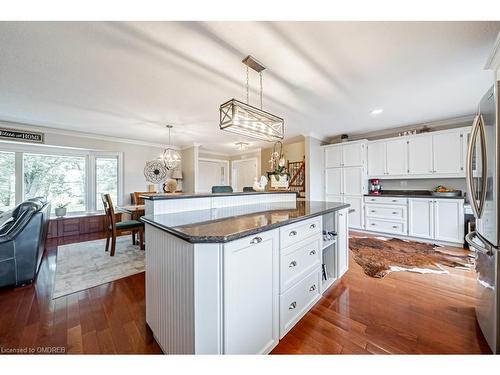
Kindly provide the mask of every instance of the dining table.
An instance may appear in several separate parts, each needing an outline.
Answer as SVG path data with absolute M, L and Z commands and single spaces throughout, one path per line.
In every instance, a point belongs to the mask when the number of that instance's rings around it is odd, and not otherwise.
M 130 215 L 132 220 L 139 220 L 140 217 L 145 215 L 145 205 L 123 205 L 121 206 L 116 206 L 116 211 L 122 213 L 124 213 Z

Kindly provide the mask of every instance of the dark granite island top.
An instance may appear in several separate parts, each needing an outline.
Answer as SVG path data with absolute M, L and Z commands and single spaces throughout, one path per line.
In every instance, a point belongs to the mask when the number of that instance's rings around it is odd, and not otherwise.
M 222 243 L 231 241 L 317 216 L 337 211 L 349 207 L 349 205 L 337 202 L 313 201 L 298 201 L 294 202 L 285 202 L 250 205 L 243 205 L 232 207 L 200 210 L 154 215 L 142 216 L 141 221 L 154 226 L 191 243 Z

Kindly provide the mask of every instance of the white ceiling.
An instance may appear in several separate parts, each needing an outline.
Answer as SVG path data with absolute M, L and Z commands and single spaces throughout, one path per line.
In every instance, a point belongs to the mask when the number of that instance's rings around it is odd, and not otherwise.
M 482 70 L 500 27 L 499 22 L 25 22 L 0 22 L 0 120 L 11 121 L 158 143 L 167 142 L 165 123 L 174 123 L 173 144 L 180 147 L 199 142 L 203 148 L 228 153 L 236 151 L 235 142 L 244 139 L 218 130 L 218 107 L 230 98 L 245 99 L 245 68 L 241 61 L 249 53 L 266 65 L 264 76 L 264 109 L 284 118 L 287 138 L 310 134 L 321 138 L 343 133 L 362 132 L 468 115 L 474 112 L 481 95 L 492 83 L 491 72 Z M 258 101 L 258 75 L 251 74 L 251 104 Z M 375 117 L 369 113 L 373 108 L 383 108 L 385 112 Z M 266 144 L 251 142 L 255 148 Z

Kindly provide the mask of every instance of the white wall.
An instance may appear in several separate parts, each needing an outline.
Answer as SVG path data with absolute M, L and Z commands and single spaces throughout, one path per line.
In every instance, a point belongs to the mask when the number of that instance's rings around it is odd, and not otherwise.
M 197 183 L 198 171 L 199 146 L 192 146 L 181 151 L 182 167 L 183 177 L 182 184 L 183 192 L 188 193 L 194 193 L 198 191 Z
M 124 173 L 122 203 L 130 203 L 130 193 L 136 191 L 147 191 L 147 184 L 143 172 L 146 161 L 156 159 L 163 152 L 163 148 L 148 145 L 113 141 L 107 137 L 103 137 L 87 135 L 84 136 L 76 132 L 72 133 L 67 131 L 58 131 L 54 129 L 22 124 L 16 124 L 4 122 L 0 122 L 1 126 L 14 129 L 41 131 L 45 134 L 45 145 L 50 146 L 68 147 L 102 151 L 121 152 L 123 155 L 123 169 Z
M 305 139 L 305 147 L 306 179 L 306 200 L 320 201 L 324 200 L 324 189 L 323 156 L 321 146 L 322 142 L 318 139 L 308 136 Z

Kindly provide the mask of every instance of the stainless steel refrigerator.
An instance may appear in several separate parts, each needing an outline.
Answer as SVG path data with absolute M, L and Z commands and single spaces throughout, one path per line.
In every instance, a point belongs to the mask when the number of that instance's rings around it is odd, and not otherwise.
M 468 195 L 476 221 L 476 230 L 466 235 L 466 240 L 475 252 L 477 279 L 476 287 L 477 293 L 476 316 L 482 331 L 493 353 L 500 353 L 500 295 L 499 291 L 500 271 L 499 241 L 500 223 L 500 212 L 498 203 L 500 195 L 499 173 L 500 163 L 500 136 L 498 118 L 499 111 L 498 94 L 500 86 L 497 82 L 480 100 L 477 114 L 474 119 L 468 145 L 466 175 Z

